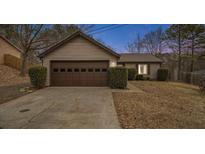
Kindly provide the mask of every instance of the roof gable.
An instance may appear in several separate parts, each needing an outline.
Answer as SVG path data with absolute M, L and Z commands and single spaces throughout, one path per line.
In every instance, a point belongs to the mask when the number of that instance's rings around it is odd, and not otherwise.
M 50 53 L 53 52 L 60 47 L 67 43 L 73 39 L 78 36 L 80 36 L 92 43 L 101 48 L 102 48 L 110 54 L 111 54 L 117 57 L 120 57 L 120 55 L 111 49 L 107 47 L 101 43 L 92 38 L 84 33 L 80 31 L 78 31 L 76 32 L 71 35 L 60 41 L 55 44 L 39 55 L 39 57 L 43 58 L 44 57 Z
M 18 50 L 16 51 L 22 52 L 22 50 L 15 45 L 7 39 L 4 37 L 0 35 L 0 38 L 10 45 L 16 49 Z

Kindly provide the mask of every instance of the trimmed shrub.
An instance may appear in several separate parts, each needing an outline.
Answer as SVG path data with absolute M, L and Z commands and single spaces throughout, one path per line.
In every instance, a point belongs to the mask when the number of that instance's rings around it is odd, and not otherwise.
M 168 79 L 168 75 L 169 73 L 168 69 L 158 69 L 157 73 L 157 77 L 158 81 L 166 81 Z
M 205 75 L 203 76 L 202 74 L 199 81 L 199 88 L 202 93 L 205 93 Z
M 37 66 L 29 68 L 29 75 L 31 83 L 35 88 L 43 88 L 45 85 L 46 81 L 47 71 L 46 67 L 40 66 Z
M 143 80 L 144 79 L 143 75 L 136 75 L 136 80 Z
M 134 68 L 129 68 L 128 71 L 128 80 L 135 80 L 136 76 L 136 69 Z
M 109 68 L 108 71 L 108 82 L 110 87 L 114 89 L 125 89 L 127 87 L 128 73 L 127 69 L 123 67 L 112 67 L 114 68 Z

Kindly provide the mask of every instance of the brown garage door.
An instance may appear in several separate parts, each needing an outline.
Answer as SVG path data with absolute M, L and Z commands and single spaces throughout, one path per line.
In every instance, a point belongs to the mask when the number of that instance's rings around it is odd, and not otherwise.
M 51 64 L 51 86 L 107 86 L 107 75 L 108 61 L 74 61 L 52 61 Z

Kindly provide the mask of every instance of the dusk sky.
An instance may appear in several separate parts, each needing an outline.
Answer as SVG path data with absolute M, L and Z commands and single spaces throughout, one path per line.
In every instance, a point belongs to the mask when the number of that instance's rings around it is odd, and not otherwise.
M 138 33 L 139 33 L 141 37 L 148 32 L 152 31 L 156 29 L 160 26 L 162 26 L 162 27 L 165 31 L 170 25 L 165 24 L 161 25 L 157 24 L 128 24 L 124 25 L 120 25 L 122 26 L 116 25 L 116 28 L 111 29 L 112 27 L 111 28 L 110 26 L 110 30 L 106 30 L 101 32 L 97 33 L 97 30 L 95 35 L 93 31 L 93 34 L 94 38 L 102 40 L 106 44 L 110 46 L 116 50 L 118 52 L 125 52 L 126 50 L 125 48 L 126 44 L 136 38 Z M 102 27 L 109 26 L 109 24 L 100 24 L 102 25 L 97 25 L 92 29 L 97 29 Z M 109 29 L 108 27 L 107 29 Z

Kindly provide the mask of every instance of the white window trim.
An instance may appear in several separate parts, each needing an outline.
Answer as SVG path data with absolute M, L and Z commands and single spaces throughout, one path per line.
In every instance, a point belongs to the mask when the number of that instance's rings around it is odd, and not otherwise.
M 138 66 L 137 70 L 138 68 L 138 74 L 141 75 L 148 75 L 148 64 L 139 64 L 136 66 Z M 140 73 L 140 65 L 142 65 L 146 66 L 146 73 Z

